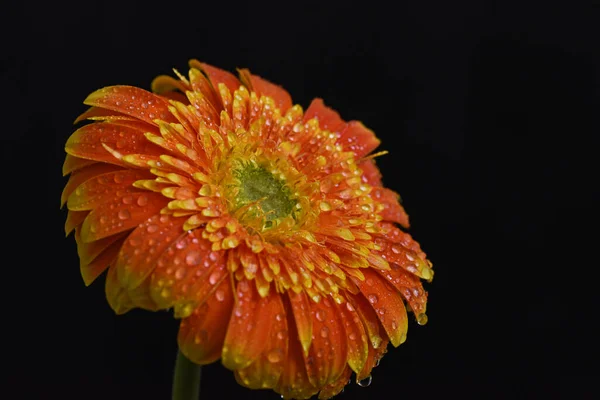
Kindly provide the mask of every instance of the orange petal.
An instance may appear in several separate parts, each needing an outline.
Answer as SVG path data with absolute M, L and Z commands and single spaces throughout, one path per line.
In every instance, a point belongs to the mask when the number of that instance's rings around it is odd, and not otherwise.
M 120 167 L 113 165 L 102 163 L 96 163 L 86 167 L 85 167 L 72 173 L 61 195 L 61 208 L 67 202 L 68 198 L 75 190 L 78 186 L 98 175 L 122 169 Z
M 65 146 L 65 150 L 69 155 L 91 160 L 98 161 L 129 167 L 128 163 L 126 164 L 105 148 L 104 145 L 108 146 L 121 155 L 136 154 L 142 154 L 158 156 L 164 153 L 164 150 L 147 140 L 143 132 L 139 129 L 123 124 L 111 122 L 96 122 L 82 127 L 75 131 L 67 141 Z
M 160 75 L 153 79 L 151 86 L 151 91 L 155 93 L 160 95 L 164 93 L 171 92 L 178 90 L 183 93 L 191 88 L 180 80 L 176 79 L 171 76 L 167 75 Z
M 176 310 L 176 316 L 184 318 L 213 291 L 217 283 L 223 280 L 224 274 L 224 261 L 222 252 L 211 252 L 211 243 L 207 240 L 202 238 L 202 230 L 196 229 L 179 237 L 176 241 L 172 242 L 168 249 L 162 253 L 151 276 L 151 294 L 156 303 L 163 308 L 175 306 Z
M 356 381 L 358 382 L 368 378 L 371 374 L 372 370 L 377 364 L 377 363 L 385 353 L 387 350 L 387 346 L 389 342 L 389 339 L 385 338 L 382 342 L 380 346 L 376 349 L 370 346 L 368 356 L 365 364 L 363 370 L 356 374 Z
M 75 171 L 91 165 L 96 163 L 97 161 L 80 158 L 67 154 L 64 161 L 62 169 L 63 177 Z
M 359 163 L 359 167 L 363 172 L 362 178 L 364 182 L 372 186 L 382 186 L 382 176 L 379 169 L 376 165 L 375 160 L 371 159 L 364 159 Z
M 134 228 L 146 219 L 159 212 L 169 201 L 159 193 L 142 192 L 138 192 L 114 198 L 101 204 L 88 214 L 82 225 L 81 237 L 84 242 L 89 242 L 101 239 L 108 236 Z M 126 204 L 122 199 L 130 196 L 132 199 L 131 203 Z
M 370 347 L 378 348 L 384 338 L 387 338 L 384 332 L 380 332 L 380 325 L 379 320 L 375 311 L 364 297 L 360 295 L 348 295 L 347 298 L 351 307 L 349 308 L 353 311 L 355 310 L 358 314 L 369 337 L 371 346 Z
M 303 351 L 300 342 L 294 333 L 297 328 L 291 311 L 288 307 L 287 319 L 289 330 L 288 350 L 284 365 L 284 369 L 275 390 L 285 398 L 303 399 L 307 399 L 317 393 L 318 389 L 313 386 L 310 382 L 307 374 L 303 355 Z
M 189 65 L 191 67 L 199 69 L 206 74 L 210 81 L 214 90 L 218 92 L 218 84 L 222 83 L 228 88 L 231 93 L 233 93 L 239 88 L 241 84 L 239 80 L 232 74 L 228 72 L 212 66 L 208 64 L 200 62 L 196 60 L 190 60 Z
M 281 111 L 282 115 L 293 105 L 291 97 L 287 91 L 280 86 L 272 83 L 256 75 L 250 74 L 248 70 L 242 70 L 248 74 L 252 90 L 256 92 L 257 94 L 267 96 L 273 98 L 277 106 Z
M 368 338 L 359 316 L 354 307 L 348 302 L 344 304 L 335 306 L 339 309 L 338 313 L 342 319 L 345 329 L 345 336 L 349 339 L 347 340 L 348 350 L 348 365 L 357 373 L 363 369 L 368 353 Z
M 103 252 L 90 263 L 85 263 L 80 259 L 80 272 L 87 287 L 101 274 L 107 269 L 110 264 L 113 264 L 116 258 L 122 244 L 122 240 L 118 240 L 109 245 Z
M 292 311 L 294 316 L 300 342 L 302 346 L 304 354 L 307 355 L 312 341 L 313 328 L 310 301 L 307 295 L 304 291 L 297 293 L 293 291 L 287 291 L 290 301 Z
M 347 384 L 351 376 L 352 372 L 350 368 L 346 367 L 343 372 L 337 380 L 329 384 L 322 388 L 319 394 L 318 399 L 328 399 L 333 397 L 340 393 L 344 388 Z
M 90 118 L 103 117 L 115 117 L 119 118 L 124 117 L 131 118 L 122 113 L 98 107 L 91 107 L 80 115 L 74 122 L 74 124 Z
M 346 337 L 344 327 L 337 313 L 337 309 L 332 306 L 332 300 L 324 297 L 319 303 L 311 302 L 311 309 L 313 321 L 313 334 L 312 343 L 308 357 L 305 358 L 307 373 L 310 381 L 317 387 L 322 387 L 337 380 L 343 371 L 347 361 Z
M 118 240 L 123 239 L 126 233 L 125 232 L 117 235 L 113 235 L 100 240 L 89 243 L 85 243 L 81 240 L 79 228 L 75 233 L 75 237 L 77 245 L 77 249 L 81 264 L 89 264 L 93 261 L 112 244 Z
M 380 144 L 380 140 L 375 136 L 374 132 L 367 128 L 359 121 L 350 121 L 344 129 L 342 130 L 341 135 L 338 141 L 343 147 L 345 151 L 353 151 L 357 160 L 374 150 Z
M 237 283 L 236 300 L 225 341 L 222 356 L 222 362 L 224 366 L 232 370 L 246 368 L 260 356 L 266 347 L 269 336 L 269 327 L 272 322 L 273 315 L 272 310 L 278 306 L 273 296 L 261 298 L 252 282 L 244 279 Z
M 407 228 L 409 227 L 409 218 L 403 207 L 399 203 L 400 196 L 395 192 L 389 189 L 381 187 L 374 187 L 371 192 L 371 197 L 384 205 L 384 210 L 379 213 L 382 215 L 384 221 L 388 221 L 395 222 Z
M 116 262 L 116 266 L 119 280 L 124 288 L 131 290 L 140 285 L 141 283 L 153 270 L 157 261 L 161 255 L 172 243 L 185 234 L 182 228 L 186 218 L 175 218 L 168 215 L 154 215 L 136 227 L 124 242 Z
M 125 289 L 120 284 L 117 278 L 116 268 L 111 264 L 106 277 L 105 292 L 107 300 L 110 306 L 116 314 L 123 314 L 135 307 L 134 305 Z
M 408 324 L 406 310 L 400 294 L 391 286 L 372 268 L 362 270 L 365 277 L 364 281 L 351 277 L 355 283 L 374 308 L 381 323 L 388 335 L 392 344 L 396 347 L 405 341 Z
M 416 243 L 416 247 L 411 245 L 416 242 L 407 234 L 400 232 L 404 235 L 408 237 L 408 246 L 401 243 L 395 243 L 386 239 L 376 238 L 375 243 L 379 246 L 380 250 L 374 252 L 387 260 L 391 264 L 396 264 L 409 272 L 419 277 L 430 281 L 433 277 L 433 271 L 431 268 L 431 263 L 427 260 L 424 252 L 422 252 Z
M 139 119 L 154 125 L 154 119 L 159 119 L 169 122 L 177 122 L 175 118 L 168 110 L 168 101 L 161 97 L 152 93 L 139 88 L 124 85 L 122 86 L 113 86 L 100 89 L 92 93 L 84 100 L 84 104 L 103 108 L 119 112 Z
M 418 277 L 400 267 L 396 264 L 391 264 L 391 269 L 387 271 L 380 271 L 379 273 L 395 287 L 410 306 L 420 324 L 424 324 L 426 321 L 427 292 L 423 288 L 421 281 Z
M 67 236 L 77 227 L 82 224 L 89 213 L 89 211 L 69 211 L 66 218 L 65 227 L 65 231 Z
M 153 178 L 153 176 L 150 172 L 141 170 L 118 170 L 99 175 L 93 179 L 89 179 L 77 187 L 77 188 L 69 197 L 67 203 L 67 209 L 77 211 L 92 210 L 99 205 L 115 196 L 127 193 L 139 192 L 141 190 L 131 186 L 137 180 Z M 132 201 L 132 196 L 124 196 L 123 202 Z
M 338 113 L 324 104 L 323 100 L 319 98 L 315 98 L 311 103 L 304 115 L 304 120 L 307 121 L 313 118 L 317 118 L 321 129 L 333 132 L 341 132 L 346 126 L 346 122 L 342 119 Z
M 273 303 L 270 313 L 267 317 L 270 322 L 270 331 L 266 346 L 258 359 L 252 363 L 249 367 L 236 371 L 236 378 L 241 385 L 254 389 L 273 388 L 276 386 L 283 371 L 286 360 L 289 333 L 287 325 L 287 320 L 280 294 L 272 290 L 269 295 Z
M 208 364 L 214 362 L 220 357 L 234 301 L 230 280 L 224 280 L 217 288 L 207 301 L 195 310 L 188 318 L 182 319 L 180 326 L 178 337 L 179 348 L 186 357 L 195 363 L 200 364 Z

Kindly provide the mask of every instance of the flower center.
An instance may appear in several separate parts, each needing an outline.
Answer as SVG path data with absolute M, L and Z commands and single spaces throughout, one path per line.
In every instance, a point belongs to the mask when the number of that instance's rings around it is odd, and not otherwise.
M 235 213 L 242 209 L 245 215 L 245 220 L 249 219 L 262 219 L 262 230 L 271 228 L 276 220 L 288 217 L 294 217 L 293 212 L 296 207 L 297 203 L 292 194 L 283 177 L 277 177 L 263 166 L 251 162 L 242 164 L 232 172 L 235 182 L 233 185 L 237 192 L 234 198 L 234 207 L 232 211 Z

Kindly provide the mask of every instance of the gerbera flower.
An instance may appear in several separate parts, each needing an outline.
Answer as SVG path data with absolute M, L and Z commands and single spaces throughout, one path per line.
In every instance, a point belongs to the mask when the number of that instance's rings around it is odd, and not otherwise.
M 63 173 L 71 175 L 61 198 L 68 208 L 66 234 L 75 231 L 83 278 L 87 286 L 106 270 L 106 295 L 110 305 L 118 315 L 136 307 L 150 310 L 173 309 L 175 317 L 181 319 L 178 341 L 181 352 L 196 364 L 208 364 L 220 359 L 224 366 L 234 371 L 237 382 L 252 389 L 270 388 L 286 397 L 307 398 L 319 392 L 319 398 L 328 398 L 342 391 L 353 371 L 359 381 L 368 377 L 389 343 L 396 347 L 405 341 L 408 323 L 407 307 L 421 324 L 426 323 L 426 294 L 419 279 L 432 280 L 431 264 L 417 242 L 395 224 L 408 228 L 408 219 L 396 193 L 382 186 L 381 176 L 370 154 L 380 142 L 360 121 L 347 122 L 316 98 L 305 111 L 293 103 L 287 91 L 243 69 L 239 77 L 192 59 L 188 77 L 159 76 L 152 84 L 153 93 L 130 86 L 105 87 L 89 95 L 84 103 L 92 107 L 75 121 L 92 120 L 68 138 Z

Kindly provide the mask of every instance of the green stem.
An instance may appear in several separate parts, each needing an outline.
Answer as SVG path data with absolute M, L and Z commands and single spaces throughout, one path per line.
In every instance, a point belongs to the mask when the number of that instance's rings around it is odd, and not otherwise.
M 200 392 L 201 366 L 192 362 L 188 359 L 179 350 L 178 352 L 175 367 L 172 390 L 172 400 L 198 400 Z

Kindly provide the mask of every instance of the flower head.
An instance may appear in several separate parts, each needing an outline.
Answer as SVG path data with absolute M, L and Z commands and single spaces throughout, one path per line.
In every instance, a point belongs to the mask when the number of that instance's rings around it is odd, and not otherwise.
M 373 133 L 357 121 L 346 122 L 318 98 L 304 111 L 292 102 L 287 91 L 242 69 L 239 77 L 192 59 L 188 77 L 159 76 L 152 84 L 153 93 L 130 86 L 107 87 L 90 94 L 84 103 L 92 107 L 75 121 L 91 120 L 68 138 L 63 172 L 71 175 L 61 198 L 69 210 L 66 225 L 67 234 L 74 230 L 84 282 L 88 285 L 107 269 L 106 294 L 109 304 L 119 315 L 135 307 L 151 310 L 172 309 L 181 322 L 178 340 L 181 351 L 191 360 L 202 365 L 221 359 L 224 366 L 234 371 L 237 382 L 250 388 L 270 388 L 286 397 L 307 398 L 319 392 L 319 398 L 329 398 L 343 389 L 353 371 L 359 380 L 368 377 L 390 341 L 396 347 L 405 341 L 408 323 L 407 307 L 421 324 L 426 323 L 426 294 L 420 280 L 433 278 L 431 264 L 417 242 L 395 224 L 408 228 L 408 219 L 396 193 L 384 187 L 371 153 L 380 143 Z

